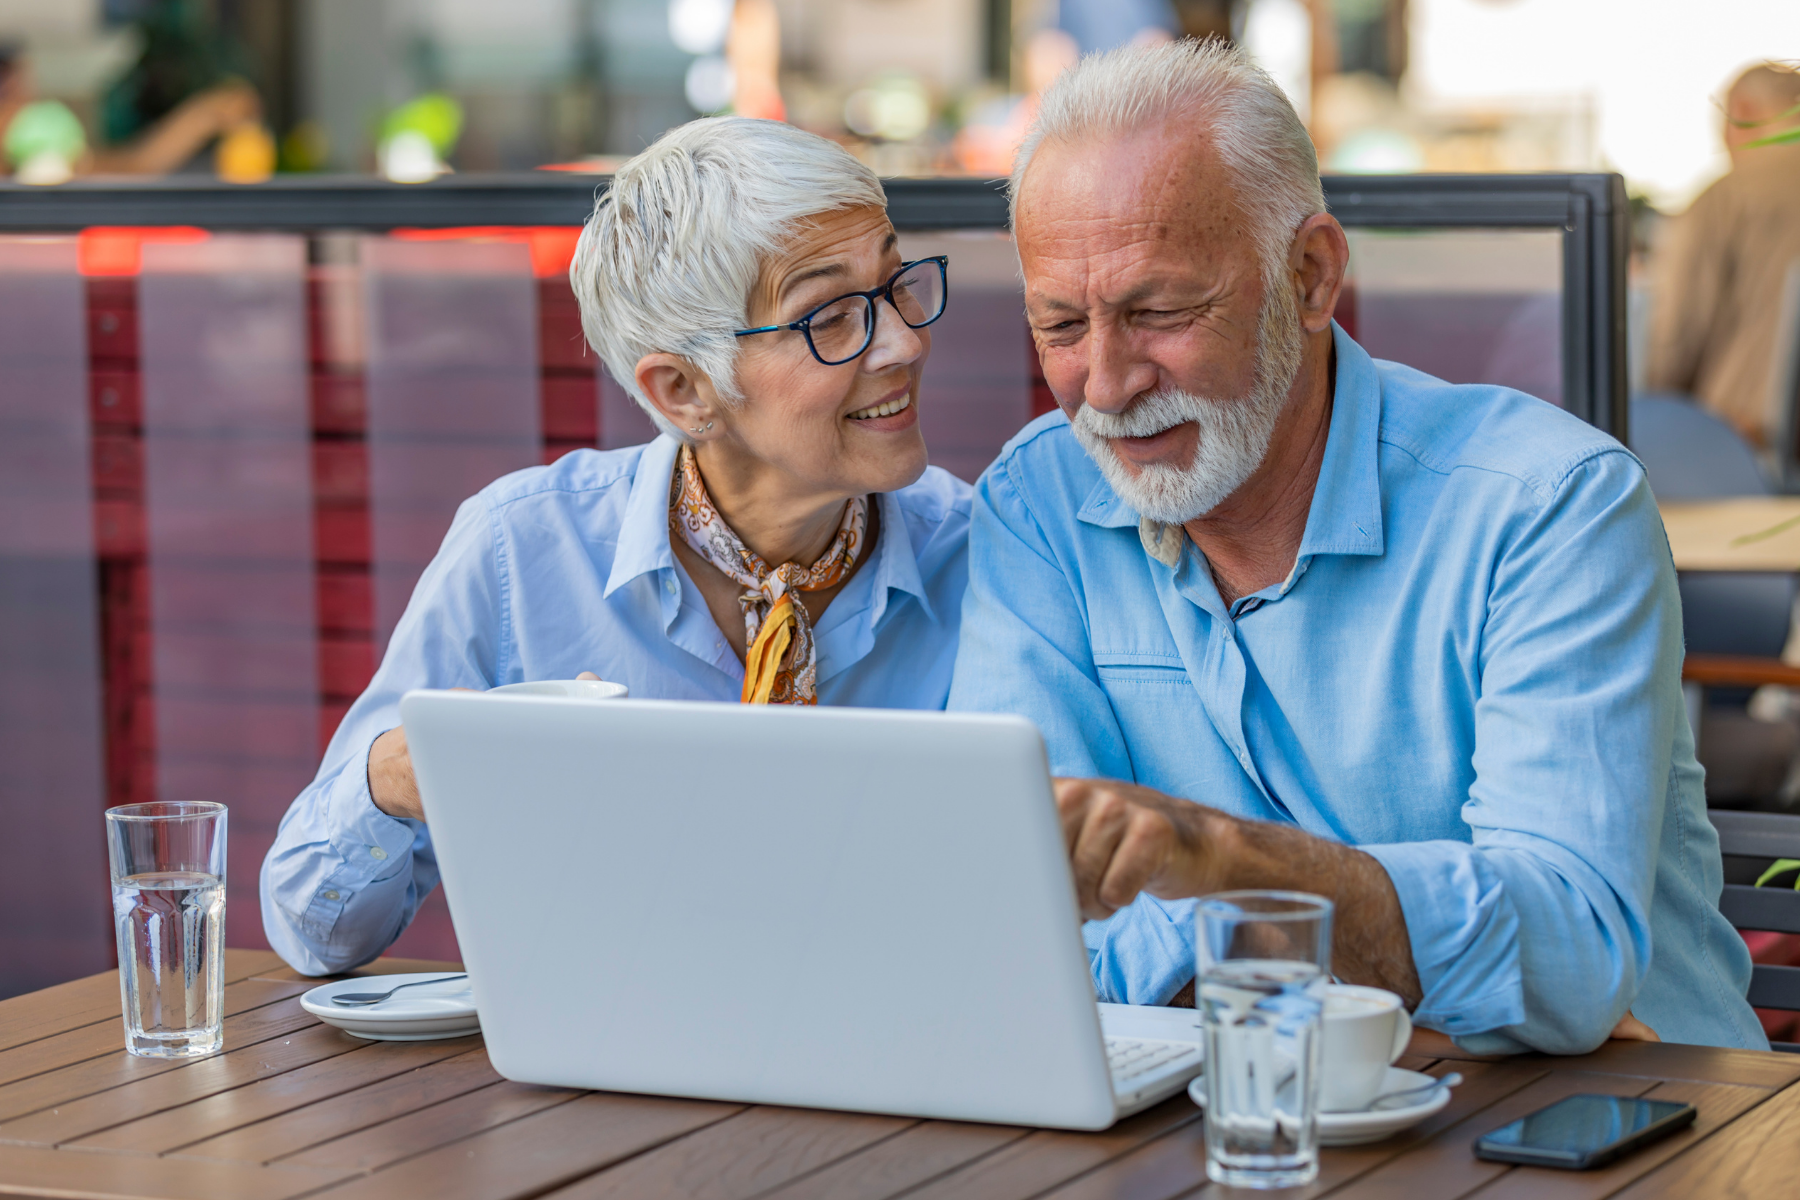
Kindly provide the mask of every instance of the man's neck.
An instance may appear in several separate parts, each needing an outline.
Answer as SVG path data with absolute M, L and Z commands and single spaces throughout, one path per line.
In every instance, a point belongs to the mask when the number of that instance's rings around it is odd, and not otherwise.
M 1304 533 L 1324 455 L 1332 413 L 1335 367 L 1331 330 L 1309 335 L 1301 364 L 1263 462 L 1245 484 L 1212 511 L 1184 524 L 1185 531 L 1207 558 L 1220 596 L 1228 606 L 1241 597 L 1283 581 L 1293 569 Z
M 791 561 L 809 568 L 832 544 L 842 523 L 846 498 L 840 495 L 802 494 L 790 480 L 763 464 L 743 461 L 726 444 L 715 442 L 697 446 L 696 456 L 705 486 L 721 517 L 742 542 L 772 567 Z

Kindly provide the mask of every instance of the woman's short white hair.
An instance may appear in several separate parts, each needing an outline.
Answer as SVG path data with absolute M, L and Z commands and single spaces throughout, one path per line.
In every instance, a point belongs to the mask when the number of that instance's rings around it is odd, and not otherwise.
M 1117 138 L 1172 119 L 1190 120 L 1207 134 L 1234 179 L 1236 192 L 1266 268 L 1276 260 L 1284 262 L 1295 230 L 1309 217 L 1326 210 L 1314 147 L 1300 119 L 1279 86 L 1241 50 L 1219 40 L 1170 42 L 1148 47 L 1130 46 L 1087 57 L 1061 75 L 1042 97 L 1040 111 L 1015 160 L 1010 185 L 1010 205 L 1015 224 L 1021 183 L 1036 151 L 1045 141 L 1070 142 Z
M 734 375 L 738 343 L 733 331 L 748 325 L 748 302 L 765 261 L 783 246 L 803 219 L 851 207 L 887 205 L 878 177 L 836 143 L 777 121 L 735 117 L 701 118 L 670 131 L 619 169 L 582 232 L 570 268 L 570 281 L 579 302 L 584 333 L 612 375 L 664 432 L 683 440 L 692 440 L 658 411 L 635 382 L 635 366 L 644 355 L 662 351 L 686 358 L 705 374 L 726 403 L 742 400 Z

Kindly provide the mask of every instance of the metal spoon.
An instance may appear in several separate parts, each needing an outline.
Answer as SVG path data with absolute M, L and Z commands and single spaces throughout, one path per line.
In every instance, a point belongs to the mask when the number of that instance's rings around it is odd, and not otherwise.
M 1415 1097 L 1432 1092 L 1440 1088 L 1454 1087 L 1463 1081 L 1463 1077 L 1458 1072 L 1451 1072 L 1426 1084 L 1385 1094 L 1370 1102 L 1366 1111 L 1377 1111 L 1406 1106 L 1392 1102 L 1411 1097 Z
M 468 978 L 466 974 L 455 974 L 428 980 L 415 981 L 399 985 L 386 992 L 366 992 L 339 994 L 332 997 L 333 1003 L 348 1006 L 366 1006 L 376 1004 L 388 998 L 395 992 L 404 988 Z

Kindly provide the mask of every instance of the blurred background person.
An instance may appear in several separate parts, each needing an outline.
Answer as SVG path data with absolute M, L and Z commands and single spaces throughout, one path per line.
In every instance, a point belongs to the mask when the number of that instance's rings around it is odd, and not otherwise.
M 241 80 L 229 79 L 183 98 L 155 120 L 143 123 L 134 135 L 120 144 L 95 146 L 77 115 L 62 101 L 38 97 L 30 56 L 19 42 L 0 43 L 0 145 L 4 146 L 8 169 L 23 183 L 55 184 L 78 174 L 129 175 L 162 175 L 181 169 L 216 141 L 239 140 L 220 157 L 245 159 L 244 138 L 254 141 L 259 151 L 266 145 L 267 165 L 253 164 L 249 170 L 223 171 L 228 178 L 248 173 L 266 176 L 272 167 L 272 141 L 262 129 L 260 100 L 255 90 Z
M 1670 222 L 1653 259 L 1654 296 L 1643 383 L 1646 391 L 1687 394 L 1735 427 L 1754 447 L 1769 448 L 1782 420 L 1774 395 L 1779 316 L 1786 275 L 1800 260 L 1800 143 L 1758 144 L 1800 126 L 1800 72 L 1787 64 L 1765 63 L 1743 72 L 1731 85 L 1724 106 L 1723 136 L 1731 158 L 1731 171 L 1702 194 L 1687 211 Z

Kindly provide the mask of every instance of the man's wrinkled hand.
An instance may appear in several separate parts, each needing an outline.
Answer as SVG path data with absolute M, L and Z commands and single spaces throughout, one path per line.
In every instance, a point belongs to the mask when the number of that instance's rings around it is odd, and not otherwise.
M 1061 778 L 1054 780 L 1054 789 L 1082 916 L 1088 919 L 1106 919 L 1145 891 L 1166 898 L 1200 895 L 1215 889 L 1207 851 L 1206 810 L 1191 802 L 1175 799 L 1148 788 L 1111 780 Z

